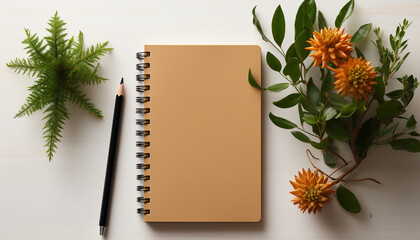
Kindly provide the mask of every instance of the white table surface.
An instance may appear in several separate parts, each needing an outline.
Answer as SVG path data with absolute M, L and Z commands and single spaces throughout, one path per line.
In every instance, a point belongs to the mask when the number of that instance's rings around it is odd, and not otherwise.
M 306 145 L 295 140 L 288 131 L 276 127 L 267 119 L 270 111 L 297 121 L 297 109 L 280 110 L 270 103 L 286 95 L 287 91 L 279 94 L 263 93 L 263 210 L 261 223 L 164 223 L 146 224 L 136 212 L 139 205 L 135 200 L 138 195 L 135 164 L 139 161 L 135 158 L 135 99 L 136 51 L 141 51 L 144 44 L 261 44 L 263 54 L 274 49 L 262 40 L 252 24 L 251 9 L 258 4 L 257 13 L 265 31 L 270 36 L 271 17 L 277 5 L 281 2 L 287 21 L 287 34 L 284 45 L 288 46 L 292 42 L 294 17 L 300 1 L 291 0 L 271 1 L 254 1 L 232 0 L 202 1 L 185 0 L 179 1 L 99 1 L 74 0 L 70 1 L 1 1 L 0 16 L 0 77 L 2 86 L 0 120 L 0 239 L 10 240 L 25 239 L 102 239 L 98 234 L 98 224 L 114 102 L 115 91 L 121 76 L 125 76 L 126 98 L 116 174 L 107 239 L 360 239 L 418 239 L 420 232 L 419 186 L 420 180 L 420 154 L 393 151 L 389 146 L 374 147 L 365 161 L 352 177 L 372 177 L 382 181 L 382 185 L 366 182 L 347 184 L 357 195 L 364 210 L 356 215 L 345 212 L 335 199 L 326 206 L 320 215 L 301 214 L 290 202 L 292 198 L 289 181 L 297 171 L 310 166 L 305 154 Z M 47 20 L 56 12 L 66 21 L 69 35 L 76 35 L 80 29 L 84 32 L 86 45 L 109 40 L 115 50 L 101 61 L 100 74 L 110 79 L 106 84 L 84 88 L 96 105 L 103 111 L 104 119 L 99 121 L 74 105 L 68 105 L 71 115 L 63 132 L 63 139 L 52 162 L 47 161 L 42 137 L 43 115 L 38 111 L 31 118 L 12 119 L 28 94 L 27 89 L 34 79 L 15 74 L 5 66 L 6 62 L 16 57 L 25 57 L 22 43 L 25 27 L 44 37 Z M 397 24 L 405 17 L 414 22 L 408 32 L 410 57 L 400 72 L 420 76 L 420 3 L 415 0 L 394 1 L 390 0 L 358 1 L 353 16 L 346 24 L 348 31 L 353 32 L 362 24 L 373 21 L 381 26 L 386 34 L 393 32 Z M 317 3 L 322 11 L 331 25 L 345 1 L 324 0 Z M 263 77 L 266 86 L 282 80 L 263 64 Z M 419 92 L 408 109 L 420 119 Z M 374 64 L 379 63 L 376 51 L 372 48 L 365 55 L 369 56 Z

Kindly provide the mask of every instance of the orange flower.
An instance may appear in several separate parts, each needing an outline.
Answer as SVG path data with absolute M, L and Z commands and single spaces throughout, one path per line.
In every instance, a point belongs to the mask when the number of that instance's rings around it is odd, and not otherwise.
M 374 91 L 372 85 L 377 84 L 374 80 L 377 76 L 377 71 L 373 71 L 374 67 L 370 65 L 370 61 L 361 58 L 357 59 L 352 57 L 345 61 L 336 69 L 332 69 L 335 73 L 335 89 L 338 89 L 338 94 L 339 92 L 343 96 L 351 95 L 356 99 L 360 99 L 363 97 L 367 99 L 366 93 L 373 93 Z
M 290 182 L 294 189 L 290 193 L 296 196 L 292 201 L 294 205 L 299 204 L 299 207 L 302 212 L 308 211 L 308 213 L 312 213 L 321 212 L 323 205 L 324 204 L 329 202 L 329 195 L 335 192 L 331 187 L 332 186 L 332 182 L 327 183 L 328 177 L 323 174 L 319 175 L 315 170 L 313 174 L 309 168 L 307 172 L 302 168 L 302 173 L 298 172 L 299 177 L 295 176 L 295 182 L 291 181 Z
M 311 51 L 316 51 L 309 56 L 313 56 L 313 61 L 315 62 L 314 67 L 322 63 L 322 68 L 325 68 L 330 61 L 338 67 L 340 60 L 345 58 L 350 57 L 350 53 L 354 49 L 350 46 L 354 43 L 350 43 L 351 36 L 347 33 L 348 34 L 343 35 L 345 29 L 340 30 L 337 28 L 333 29 L 324 27 L 326 28 L 322 29 L 319 34 L 316 30 L 313 34 L 315 36 L 308 41 L 307 42 L 312 46 L 310 47 L 304 48 Z

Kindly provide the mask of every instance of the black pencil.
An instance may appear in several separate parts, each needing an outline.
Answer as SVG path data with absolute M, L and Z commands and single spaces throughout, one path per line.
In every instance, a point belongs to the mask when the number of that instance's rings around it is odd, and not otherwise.
M 112 182 L 116 155 L 116 150 L 118 142 L 118 138 L 120 125 L 121 111 L 123 101 L 124 89 L 123 79 L 121 79 L 120 85 L 119 85 L 116 98 L 114 112 L 111 135 L 106 172 L 103 194 L 101 210 L 99 225 L 100 227 L 100 235 L 104 235 L 106 229 L 111 193 Z

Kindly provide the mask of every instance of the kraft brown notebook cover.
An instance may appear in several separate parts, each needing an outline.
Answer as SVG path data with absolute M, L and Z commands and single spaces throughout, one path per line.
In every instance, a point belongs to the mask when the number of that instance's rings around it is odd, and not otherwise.
M 143 53 L 139 53 L 138 57 L 143 59 L 137 69 L 145 71 L 137 77 L 141 85 L 137 90 L 144 93 L 138 99 L 145 104 L 139 108 L 140 116 L 138 122 L 144 127 L 137 132 L 145 137 L 138 142 L 141 163 L 137 166 L 145 171 L 138 177 L 143 185 L 138 188 L 144 193 L 138 200 L 144 204 L 138 211 L 144 214 L 145 222 L 256 222 L 261 220 L 261 98 L 260 91 L 250 86 L 247 80 L 249 67 L 258 83 L 261 78 L 261 55 L 259 46 L 225 45 L 146 45 Z

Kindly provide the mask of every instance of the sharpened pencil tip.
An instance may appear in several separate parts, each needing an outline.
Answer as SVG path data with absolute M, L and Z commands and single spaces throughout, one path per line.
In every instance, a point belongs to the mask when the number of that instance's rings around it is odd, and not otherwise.
M 123 78 L 122 77 L 120 84 L 123 84 L 124 80 L 123 82 Z

